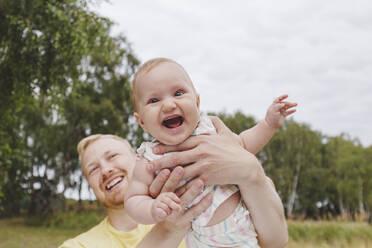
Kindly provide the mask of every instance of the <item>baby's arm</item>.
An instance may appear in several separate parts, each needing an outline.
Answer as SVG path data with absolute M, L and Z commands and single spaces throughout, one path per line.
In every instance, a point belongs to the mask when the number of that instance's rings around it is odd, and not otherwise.
M 288 95 L 282 95 L 274 100 L 274 101 L 269 107 L 266 114 L 265 120 L 261 121 L 253 127 L 240 133 L 240 138 L 246 150 L 254 154 L 258 153 L 270 140 L 275 133 L 278 128 L 284 123 L 285 117 L 295 112 L 296 110 L 292 108 L 298 105 L 294 103 L 282 101 L 288 97 Z
M 125 194 L 124 205 L 126 211 L 133 219 L 139 223 L 144 224 L 153 224 L 165 219 L 169 215 L 172 213 L 172 209 L 177 211 L 181 209 L 180 205 L 180 201 L 178 197 L 172 192 L 167 192 L 161 193 L 155 200 L 150 196 L 148 189 L 153 179 L 153 175 L 146 170 L 143 163 L 138 163 L 135 168 L 132 179 Z

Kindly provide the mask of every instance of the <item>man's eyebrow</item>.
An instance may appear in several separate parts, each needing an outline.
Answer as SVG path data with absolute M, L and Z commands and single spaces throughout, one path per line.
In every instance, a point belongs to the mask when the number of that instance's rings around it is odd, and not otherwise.
M 96 161 L 92 161 L 92 162 L 87 163 L 86 168 L 88 168 L 95 164 L 97 164 L 97 162 Z M 107 155 L 112 151 L 108 150 L 103 153 L 103 157 L 109 156 Z
M 98 163 L 94 162 L 91 162 L 89 163 L 84 167 L 88 168 Z

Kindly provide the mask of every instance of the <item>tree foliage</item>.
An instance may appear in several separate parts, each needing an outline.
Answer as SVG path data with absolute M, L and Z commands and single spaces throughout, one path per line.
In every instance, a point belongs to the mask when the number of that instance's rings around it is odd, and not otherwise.
M 16 0 L 0 2 L 0 113 L 1 117 L 0 132 L 0 161 L 1 165 L 0 186 L 0 200 L 3 214 L 16 214 L 24 207 L 31 213 L 47 213 L 53 210 L 50 203 L 61 198 L 57 193 L 63 194 L 67 188 L 80 188 L 82 179 L 79 175 L 76 145 L 81 138 L 91 133 L 113 133 L 126 137 L 130 132 L 128 121 L 132 108 L 130 99 L 129 80 L 138 62 L 124 36 L 110 36 L 111 21 L 101 17 L 89 10 L 85 1 L 81 0 L 56 1 L 48 0 Z
M 363 148 L 358 141 L 345 134 L 333 137 L 329 137 L 311 129 L 309 125 L 289 119 L 277 132 L 271 140 L 257 156 L 261 162 L 268 176 L 273 180 L 281 198 L 284 204 L 286 215 L 291 218 L 302 218 L 325 219 L 336 217 L 354 220 L 358 218 L 367 219 L 372 223 L 371 211 L 372 201 L 372 147 Z M 237 134 L 257 123 L 253 117 L 245 115 L 239 111 L 233 114 L 220 113 L 219 116 L 230 129 Z
M 79 169 L 76 145 L 81 138 L 94 133 L 112 133 L 129 139 L 135 147 L 143 140 L 143 132 L 130 118 L 132 110 L 129 81 L 138 63 L 124 35 L 110 36 L 111 21 L 90 11 L 85 0 L 24 0 L 0 1 L 0 186 L 0 216 L 14 215 L 24 211 L 34 214 L 46 214 L 64 206 L 64 194 L 68 189 L 81 190 L 83 180 Z M 270 142 L 257 156 L 262 163 L 268 176 L 272 178 L 283 201 L 287 216 L 294 218 L 328 218 L 334 216 L 349 218 L 365 217 L 372 223 L 372 147 L 364 147 L 357 141 L 344 134 L 334 137 L 328 137 L 312 129 L 306 124 L 287 119 Z M 256 119 L 239 112 L 233 114 L 221 113 L 217 114 L 233 132 L 238 133 L 255 125 Z

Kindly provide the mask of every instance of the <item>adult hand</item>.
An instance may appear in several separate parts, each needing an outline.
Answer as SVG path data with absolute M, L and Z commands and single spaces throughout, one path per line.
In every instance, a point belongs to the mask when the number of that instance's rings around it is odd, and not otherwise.
M 151 184 L 149 188 L 149 192 L 152 197 L 155 198 L 161 193 L 164 192 L 174 192 L 181 181 L 184 174 L 184 170 L 181 166 L 177 166 L 171 173 L 169 169 L 164 169 L 160 171 Z
M 202 135 L 190 137 L 186 141 L 179 145 L 171 146 L 159 145 L 154 148 L 153 151 L 160 154 L 173 151 L 183 151 L 178 153 L 173 153 L 151 162 L 147 168 L 154 171 L 166 168 L 172 168 L 179 165 L 184 166 L 184 170 L 183 179 L 198 177 L 203 180 L 206 184 L 244 184 L 264 178 L 264 172 L 257 159 L 254 155 L 248 152 L 241 146 L 239 137 L 228 129 L 218 117 L 211 117 L 218 135 Z
M 197 179 L 190 182 L 180 188 L 178 188 L 184 174 L 184 169 L 179 166 L 170 172 L 170 170 L 166 169 L 161 170 L 155 178 L 150 186 L 149 190 L 152 197 L 157 197 L 160 193 L 167 192 L 175 192 L 180 199 L 181 209 L 182 210 L 177 212 L 173 211 L 171 215 L 166 218 L 163 225 L 170 227 L 169 230 L 174 230 L 174 228 L 184 228 L 189 229 L 192 219 L 197 217 L 208 208 L 212 201 L 211 195 L 207 195 L 204 199 L 194 206 L 186 210 L 185 211 L 186 206 L 189 206 L 192 202 L 202 191 L 204 187 L 203 181 Z
M 201 192 L 204 186 L 203 182 L 200 180 L 194 180 L 189 186 L 184 193 L 179 195 L 180 197 L 182 207 L 181 211 L 174 211 L 163 221 L 155 225 L 152 229 L 143 239 L 136 247 L 139 248 L 157 247 L 162 248 L 174 247 L 178 247 L 180 243 L 189 229 L 190 229 L 192 220 L 197 217 L 209 207 L 212 202 L 212 197 L 210 194 L 206 196 L 198 203 L 189 209 L 185 209 Z M 172 183 L 169 184 L 173 187 Z
M 177 212 L 173 211 L 172 214 L 167 217 L 163 224 L 169 231 L 182 230 L 187 230 L 191 227 L 191 223 L 194 218 L 196 218 L 208 208 L 212 202 L 212 196 L 209 194 L 204 197 L 201 201 L 194 205 L 190 208 L 185 208 L 190 205 L 197 196 L 203 191 L 204 185 L 201 180 L 195 180 L 187 187 L 185 192 L 179 193 L 178 194 L 180 197 L 182 210 Z
M 178 153 L 172 153 L 160 159 L 150 162 L 148 168 L 150 170 L 158 170 L 166 168 L 172 168 L 179 165 L 184 167 L 183 178 L 197 178 L 202 180 L 206 184 L 238 184 L 243 201 L 247 206 L 250 213 L 258 235 L 258 240 L 261 247 L 284 247 L 288 240 L 287 228 L 281 201 L 269 179 L 266 177 L 262 167 L 255 156 L 244 149 L 241 145 L 238 138 L 216 117 L 211 117 L 214 125 L 217 131 L 217 135 L 202 135 L 190 137 L 186 141 L 179 145 L 171 146 L 158 145 L 153 151 L 160 154 L 173 151 L 181 151 Z
M 161 170 L 155 178 L 149 188 L 151 196 L 156 197 L 163 192 L 175 192 L 180 199 L 181 211 L 174 211 L 161 222 L 157 223 L 136 247 L 139 248 L 146 248 L 155 246 L 160 248 L 177 247 L 191 227 L 192 220 L 197 217 L 209 207 L 212 202 L 212 197 L 209 193 L 200 201 L 195 205 L 188 209 L 186 209 L 202 191 L 204 187 L 203 181 L 197 179 L 187 183 L 184 187 L 178 188 L 184 174 L 184 169 L 181 167 L 177 167 L 171 171 L 167 169 Z

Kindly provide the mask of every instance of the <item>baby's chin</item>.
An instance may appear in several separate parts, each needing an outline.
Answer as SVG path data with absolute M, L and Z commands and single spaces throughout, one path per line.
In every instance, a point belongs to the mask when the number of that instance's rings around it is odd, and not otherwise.
M 187 138 L 191 136 L 192 133 L 188 134 L 176 135 L 174 136 L 168 135 L 165 137 L 157 138 L 157 142 L 158 141 L 162 144 L 171 146 L 178 145 L 184 142 Z

